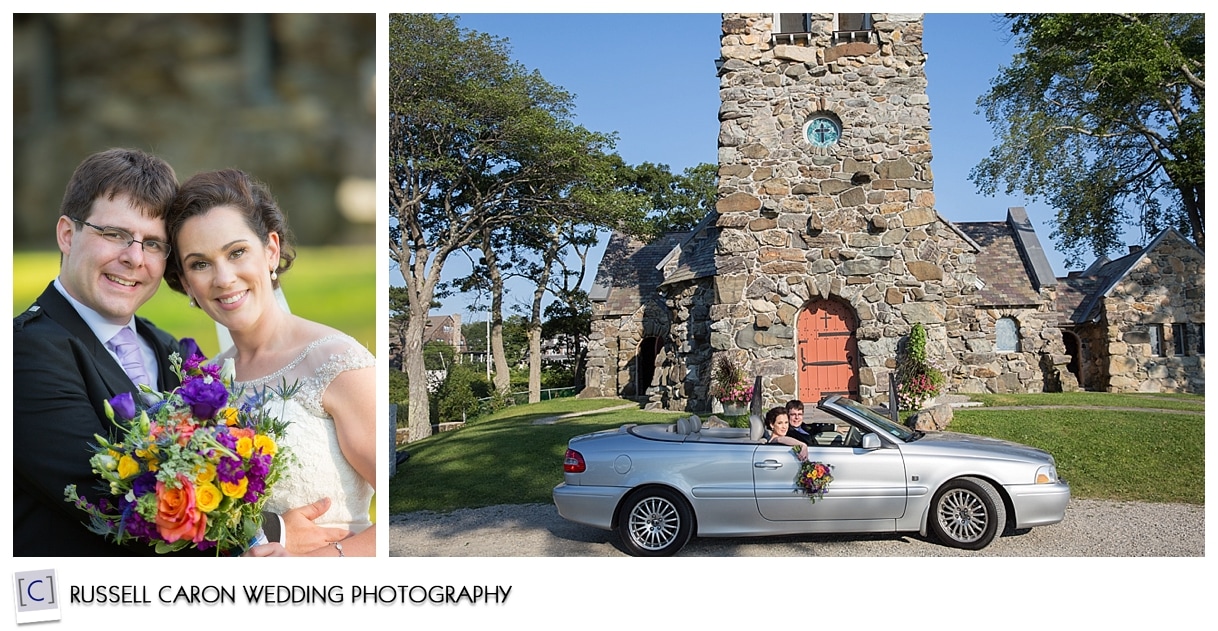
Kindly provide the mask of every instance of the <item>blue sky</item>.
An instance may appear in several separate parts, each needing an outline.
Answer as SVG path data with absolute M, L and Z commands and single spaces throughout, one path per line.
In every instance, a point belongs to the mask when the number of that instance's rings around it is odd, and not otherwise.
M 702 162 L 716 163 L 719 97 L 714 62 L 719 56 L 720 14 L 460 14 L 460 26 L 508 38 L 513 57 L 526 68 L 538 70 L 546 80 L 575 94 L 576 121 L 590 130 L 618 133 L 617 151 L 629 163 L 664 163 L 677 172 Z M 970 170 L 989 153 L 994 134 L 975 104 L 1001 66 L 1008 64 L 1016 50 L 995 14 L 926 14 L 924 47 L 931 109 L 933 163 L 937 211 L 951 221 L 1003 221 L 1009 206 L 1025 206 L 1057 275 L 1065 275 L 1064 257 L 1055 251 L 1049 236 L 1053 209 L 1018 197 L 984 197 L 967 178 Z M 484 317 L 467 309 L 474 297 L 454 294 L 436 313 L 460 312 L 466 322 Z M 509 287 L 508 307 L 528 301 L 531 289 L 523 284 Z M 445 278 L 455 278 L 469 271 L 459 256 L 446 265 Z M 394 270 L 392 284 L 402 284 L 400 274 Z M 600 253 L 591 261 L 590 280 Z

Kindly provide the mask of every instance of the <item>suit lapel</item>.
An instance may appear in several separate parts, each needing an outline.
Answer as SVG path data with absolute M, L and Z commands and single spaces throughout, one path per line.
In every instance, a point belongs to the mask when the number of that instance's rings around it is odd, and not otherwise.
M 45 311 L 45 315 L 53 320 L 73 335 L 81 346 L 93 360 L 98 372 L 106 386 L 115 394 L 122 392 L 135 392 L 135 386 L 119 364 L 67 300 L 59 292 L 52 284 L 39 297 L 36 304 Z

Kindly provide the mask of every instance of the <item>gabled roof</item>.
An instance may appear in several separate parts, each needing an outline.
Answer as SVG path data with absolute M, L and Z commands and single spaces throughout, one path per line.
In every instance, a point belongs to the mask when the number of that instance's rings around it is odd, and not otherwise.
M 623 315 L 633 313 L 641 306 L 643 296 L 652 296 L 663 280 L 663 272 L 657 267 L 689 233 L 685 232 L 668 233 L 649 243 L 619 232 L 615 231 L 611 234 L 589 293 L 590 301 L 604 304 L 600 315 Z
M 978 292 L 981 306 L 1024 306 L 1041 304 L 1040 288 L 1057 284 L 1038 238 L 1023 208 L 1013 207 L 1008 209 L 1007 221 L 1001 222 L 962 222 L 954 225 L 981 248 L 976 259 L 976 272 L 983 285 Z
M 424 343 L 435 341 L 441 341 L 455 346 L 459 345 L 461 334 L 459 317 L 452 315 L 443 315 L 439 316 L 429 316 L 426 323 L 423 338 Z M 449 329 L 447 337 L 445 335 L 445 328 Z
M 662 285 L 670 285 L 685 281 L 712 276 L 717 273 L 715 257 L 718 212 L 711 211 L 683 238 L 657 266 L 663 273 Z
M 1145 247 L 1114 260 L 1101 256 L 1081 274 L 1058 279 L 1065 291 L 1059 291 L 1056 306 L 1058 311 L 1068 316 L 1069 321 L 1077 323 L 1096 320 L 1099 315 L 1099 305 L 1129 273 L 1170 235 L 1183 241 L 1199 252 L 1199 248 L 1173 228 L 1167 228 L 1161 232 Z

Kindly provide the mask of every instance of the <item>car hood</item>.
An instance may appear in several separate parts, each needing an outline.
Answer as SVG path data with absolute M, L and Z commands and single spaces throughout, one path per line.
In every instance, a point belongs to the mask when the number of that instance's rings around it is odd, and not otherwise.
M 908 444 L 912 446 L 918 446 L 922 449 L 931 449 L 957 453 L 961 455 L 990 456 L 1002 456 L 1010 458 L 1039 461 L 1054 463 L 1053 457 L 1047 451 L 1013 442 L 983 436 L 951 432 L 932 432 L 926 432 L 922 438 Z

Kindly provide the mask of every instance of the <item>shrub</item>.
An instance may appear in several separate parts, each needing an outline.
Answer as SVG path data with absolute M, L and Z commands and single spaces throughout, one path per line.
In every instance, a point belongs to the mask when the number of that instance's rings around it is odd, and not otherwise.
M 478 415 L 480 411 L 479 399 L 490 395 L 493 387 L 485 378 L 484 372 L 478 366 L 465 363 L 451 366 L 445 379 L 432 399 L 433 403 L 433 418 L 440 422 L 452 420 L 467 420 Z
M 409 402 L 409 381 L 405 373 L 397 370 L 391 370 L 389 377 L 389 403 L 403 405 Z

